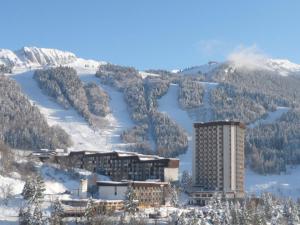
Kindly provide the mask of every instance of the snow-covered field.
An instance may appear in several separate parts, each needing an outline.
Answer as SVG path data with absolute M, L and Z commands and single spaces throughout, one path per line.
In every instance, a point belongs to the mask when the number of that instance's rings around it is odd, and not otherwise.
M 20 195 L 20 192 L 21 194 L 23 188 L 24 182 L 17 177 L 18 176 L 14 177 L 10 176 L 9 177 L 0 175 L 0 186 L 3 187 L 6 185 L 12 185 L 13 189 L 13 199 L 8 202 L 8 205 L 4 205 L 2 193 L 0 193 L 0 225 L 13 224 L 17 224 L 17 216 L 19 211 L 19 207 L 20 207 L 22 203 L 22 199 Z
M 295 167 L 290 167 L 287 169 L 287 173 L 278 175 L 259 175 L 248 169 L 246 171 L 245 177 L 246 175 L 245 187 L 248 193 L 252 193 L 259 194 L 263 192 L 270 192 L 282 197 L 290 197 L 295 199 L 300 198 L 300 165 Z

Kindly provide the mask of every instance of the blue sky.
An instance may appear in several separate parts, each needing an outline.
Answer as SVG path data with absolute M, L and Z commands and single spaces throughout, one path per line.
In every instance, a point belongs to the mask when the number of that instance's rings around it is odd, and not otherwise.
M 203 64 L 210 60 L 224 60 L 230 52 L 234 51 L 242 46 L 246 47 L 255 45 L 264 53 L 276 58 L 286 58 L 300 64 L 300 1 L 296 0 L 285 1 L 269 0 L 234 1 L 230 0 L 223 1 L 155 0 L 56 0 L 5 0 L 1 2 L 0 25 L 0 48 L 18 49 L 24 46 L 33 46 L 62 49 L 74 52 L 78 56 L 108 61 L 117 64 L 134 66 L 140 69 L 157 68 L 169 69 L 182 68 L 194 65 Z

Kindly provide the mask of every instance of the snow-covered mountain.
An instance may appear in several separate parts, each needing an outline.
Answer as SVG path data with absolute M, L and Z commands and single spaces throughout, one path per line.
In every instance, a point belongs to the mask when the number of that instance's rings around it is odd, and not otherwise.
M 106 62 L 100 62 L 93 60 L 86 60 L 78 57 L 73 53 L 65 51 L 54 49 L 43 48 L 31 47 L 24 47 L 19 50 L 14 51 L 7 49 L 0 49 L 0 63 L 12 67 L 13 69 L 28 68 L 35 68 L 49 66 L 58 66 L 62 65 L 75 66 L 92 67 L 96 67 Z
M 17 69 L 24 68 L 35 68 L 49 66 L 54 66 L 65 65 L 75 67 L 93 67 L 97 68 L 100 64 L 105 64 L 105 61 L 88 60 L 77 57 L 74 53 L 56 49 L 32 47 L 24 47 L 15 51 L 7 49 L 0 49 L 0 63 Z M 233 54 L 224 62 L 211 61 L 206 64 L 191 67 L 175 71 L 178 73 L 189 75 L 206 74 L 225 65 L 229 66 L 233 69 L 238 68 L 253 70 L 266 70 L 276 72 L 282 76 L 286 76 L 290 74 L 300 73 L 300 65 L 292 62 L 286 59 L 273 59 L 258 55 L 253 55 L 238 53 L 240 54 Z M 145 73 L 144 76 L 149 75 Z
M 107 63 L 102 61 L 88 60 L 77 57 L 75 54 L 55 49 L 51 49 L 31 47 L 25 47 L 19 50 L 13 51 L 6 49 L 0 49 L 0 64 L 4 64 L 13 68 L 13 73 L 11 77 L 19 83 L 23 91 L 28 97 L 40 110 L 47 120 L 48 124 L 61 126 L 70 136 L 74 144 L 71 150 L 81 150 L 86 149 L 98 151 L 102 151 L 113 150 L 119 147 L 122 143 L 119 137 L 122 131 L 135 125 L 131 119 L 127 104 L 122 93 L 112 87 L 102 84 L 99 79 L 95 77 L 95 73 L 99 65 Z M 76 69 L 80 79 L 84 82 L 94 82 L 106 91 L 110 97 L 110 106 L 112 113 L 107 116 L 107 125 L 99 131 L 93 130 L 83 118 L 72 109 L 65 109 L 56 103 L 39 88 L 36 82 L 32 78 L 33 72 L 32 70 L 43 67 L 55 67 L 60 65 L 72 67 Z M 284 60 L 254 57 L 250 58 L 238 56 L 229 58 L 226 62 L 210 62 L 207 64 L 177 71 L 177 74 L 193 75 L 204 74 L 212 74 L 218 71 L 241 69 L 254 70 L 267 70 L 283 76 L 282 79 L 287 79 L 290 74 L 300 73 L 300 65 Z M 158 110 L 167 114 L 189 133 L 189 141 L 191 142 L 192 131 L 191 126 L 194 119 L 192 113 L 202 114 L 206 118 L 210 118 L 208 114 L 211 110 L 209 94 L 218 87 L 218 83 L 205 82 L 202 83 L 204 90 L 204 96 L 202 108 L 194 112 L 189 112 L 179 107 L 178 100 L 179 85 L 172 82 L 167 92 L 158 102 Z M 191 168 L 190 158 L 191 156 L 191 147 L 185 155 L 180 156 L 182 169 Z M 152 77 L 160 77 L 161 75 L 154 73 L 140 71 L 141 78 Z M 288 105 L 282 112 L 276 111 L 278 115 L 275 119 L 267 122 L 272 122 L 290 109 Z M 251 185 L 255 185 L 259 182 L 251 181 Z M 230 98 L 227 99 L 230 104 Z
M 264 70 L 272 72 L 282 76 L 287 76 L 293 74 L 300 74 L 300 65 L 292 62 L 286 59 L 275 59 L 262 57 L 260 58 L 249 58 L 245 57 L 230 57 L 227 61 L 223 62 L 219 62 L 211 61 L 205 64 L 199 66 L 195 66 L 177 71 L 180 73 L 187 75 L 208 74 L 213 71 L 222 68 L 227 70 L 229 69 L 233 70 L 236 69 L 256 70 Z
M 180 70 L 177 71 L 177 73 L 181 73 L 187 75 L 197 75 L 201 74 L 208 73 L 217 68 L 221 65 L 223 64 L 213 61 L 211 61 L 206 64 L 204 64 L 199 66 L 195 66 L 187 68 Z

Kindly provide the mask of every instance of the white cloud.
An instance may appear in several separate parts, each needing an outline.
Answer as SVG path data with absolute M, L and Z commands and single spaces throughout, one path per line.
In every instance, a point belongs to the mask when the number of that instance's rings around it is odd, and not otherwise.
M 267 66 L 268 56 L 264 53 L 255 45 L 254 45 L 247 47 L 240 45 L 242 46 L 237 47 L 234 51 L 227 56 L 227 60 L 233 63 L 236 67 L 240 68 L 255 69 L 269 69 L 268 64 Z

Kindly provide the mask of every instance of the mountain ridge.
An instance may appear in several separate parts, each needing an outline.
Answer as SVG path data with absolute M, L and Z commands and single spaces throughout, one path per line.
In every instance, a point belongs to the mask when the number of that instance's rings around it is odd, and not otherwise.
M 67 65 L 75 66 L 79 64 L 84 67 L 96 67 L 102 64 L 106 64 L 108 62 L 89 59 L 85 59 L 78 57 L 72 52 L 51 48 L 29 47 L 25 46 L 20 49 L 15 51 L 8 49 L 0 49 L 0 64 L 16 68 L 34 68 L 38 67 Z M 287 59 L 276 59 L 270 58 L 256 54 L 257 55 L 249 54 L 235 54 L 223 62 L 211 61 L 205 64 L 169 71 L 175 74 L 179 73 L 187 75 L 207 74 L 214 70 L 226 65 L 232 69 L 240 69 L 242 68 L 250 70 L 266 70 L 277 73 L 283 76 L 287 76 L 291 74 L 296 74 L 300 73 L 300 64 L 294 63 Z
M 298 155 L 298 149 L 293 146 L 299 142 L 300 133 L 297 129 L 298 124 L 293 124 L 293 118 L 299 114 L 300 104 L 300 93 L 298 89 L 300 82 L 300 76 L 293 76 L 298 69 L 298 65 L 285 60 L 277 60 L 262 58 L 263 66 L 253 67 L 253 63 L 259 57 L 253 57 L 247 61 L 242 57 L 229 61 L 219 63 L 213 62 L 203 66 L 186 69 L 176 73 L 163 70 L 157 70 L 139 71 L 132 67 L 125 67 L 104 62 L 82 59 L 71 53 L 65 53 L 59 50 L 28 48 L 24 48 L 20 51 L 1 50 L 2 54 L 2 61 L 9 58 L 21 61 L 12 71 L 12 78 L 18 81 L 22 88 L 31 99 L 42 110 L 49 113 L 45 114 L 50 123 L 61 124 L 71 135 L 80 121 L 83 127 L 77 130 L 78 135 L 74 136 L 76 145 L 75 149 L 84 147 L 83 143 L 94 143 L 94 148 L 98 149 L 98 143 L 104 148 L 108 149 L 111 147 L 123 145 L 132 148 L 132 141 L 138 141 L 137 150 L 152 150 L 157 151 L 159 145 L 162 154 L 181 154 L 181 151 L 174 151 L 174 147 L 170 145 L 164 135 L 170 136 L 175 129 L 169 130 L 170 126 L 177 127 L 184 138 L 178 140 L 179 135 L 173 135 L 172 143 L 178 142 L 179 147 L 184 146 L 183 150 L 189 147 L 182 126 L 176 122 L 176 117 L 170 118 L 171 113 L 164 114 L 160 109 L 158 99 L 163 98 L 172 90 L 174 111 L 178 109 L 191 118 L 186 122 L 191 124 L 195 120 L 204 122 L 212 120 L 234 119 L 250 124 L 263 120 L 271 113 L 283 108 L 287 110 L 280 112 L 271 125 L 263 124 L 266 134 L 264 140 L 251 136 L 246 149 L 247 159 L 251 161 L 251 155 L 258 163 L 252 166 L 261 173 L 277 173 L 284 170 L 285 166 L 291 163 L 300 164 L 300 157 L 293 160 L 284 161 L 287 152 L 291 149 Z M 118 95 L 118 99 L 111 98 L 114 103 L 110 105 L 112 113 L 108 115 L 108 124 L 114 125 L 106 138 L 107 129 L 103 128 L 100 142 L 95 142 L 81 134 L 82 129 L 95 139 L 100 137 L 79 117 L 72 114 L 74 122 L 70 125 L 70 120 L 63 116 L 66 110 L 56 106 L 52 107 L 50 103 L 53 99 L 45 104 L 46 92 L 31 78 L 35 69 L 53 69 L 60 66 L 64 66 L 74 68 L 81 81 L 95 83 L 104 90 L 108 90 L 109 97 Z M 113 132 L 117 137 L 114 142 L 108 139 Z M 170 108 L 170 101 L 165 101 L 165 108 Z M 282 114 L 287 114 L 285 121 L 280 121 Z M 266 63 L 273 63 L 271 69 L 265 67 Z M 121 102 L 124 107 L 122 112 L 118 112 Z M 122 121 L 131 126 L 118 126 Z M 244 67 L 240 67 L 250 60 L 252 63 Z M 288 71 L 288 76 L 279 73 Z M 170 148 L 169 152 L 163 151 L 166 147 Z M 249 136 L 253 129 L 249 126 Z M 263 128 L 258 128 L 255 132 L 260 132 Z M 241 59 L 243 64 L 236 64 Z M 126 113 L 126 120 L 122 119 Z M 140 145 L 147 141 L 147 145 Z M 57 113 L 60 109 L 63 113 Z M 288 150 L 283 155 L 284 150 Z
M 11 67 L 16 69 L 23 68 L 35 68 L 49 66 L 60 66 L 71 65 L 76 66 L 76 64 L 80 64 L 86 67 L 92 67 L 90 66 L 96 67 L 102 64 L 104 64 L 107 62 L 92 60 L 87 60 L 76 56 L 74 53 L 66 51 L 56 49 L 48 48 L 28 47 L 24 47 L 20 49 L 15 51 L 7 49 L 0 49 L 0 64 Z

